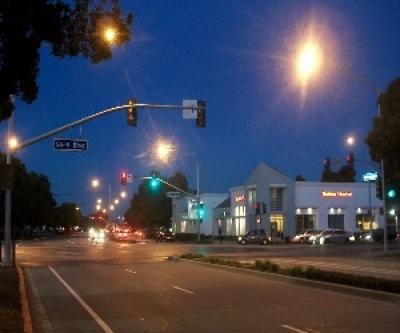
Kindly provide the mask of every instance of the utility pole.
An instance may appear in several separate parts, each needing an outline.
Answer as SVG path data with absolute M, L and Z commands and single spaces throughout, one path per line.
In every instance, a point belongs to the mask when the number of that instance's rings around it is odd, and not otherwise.
M 2 262 L 2 266 L 11 266 L 13 261 L 12 259 L 11 238 L 11 204 L 12 206 L 11 197 L 11 188 L 8 186 L 5 192 L 5 215 L 4 238 L 4 250 L 3 252 L 4 256 Z M 12 156 L 10 146 L 10 140 L 12 136 L 13 128 L 13 114 L 8 119 L 7 145 L 6 160 L 6 165 L 11 166 L 12 160 Z
M 196 166 L 196 173 L 197 187 L 197 191 L 198 205 L 200 205 L 200 178 L 199 165 L 197 161 Z M 198 242 L 200 242 L 201 237 L 200 232 L 200 228 L 201 224 L 200 220 L 200 216 L 197 216 L 198 226 Z

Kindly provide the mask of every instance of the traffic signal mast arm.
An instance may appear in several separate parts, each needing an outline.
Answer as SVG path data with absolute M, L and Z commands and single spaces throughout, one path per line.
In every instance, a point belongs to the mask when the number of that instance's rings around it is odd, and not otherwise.
M 34 144 L 60 133 L 81 125 L 96 119 L 97 118 L 116 112 L 130 108 L 133 106 L 136 108 L 163 109 L 180 109 L 188 108 L 181 105 L 157 104 L 138 103 L 133 104 L 128 104 L 112 107 L 90 115 L 60 127 L 54 129 L 50 131 L 35 137 L 20 144 L 10 152 L 13 153 Z M 193 106 L 192 109 L 198 109 L 204 110 L 204 106 Z
M 185 194 L 185 195 L 194 199 L 196 200 L 200 199 L 198 197 L 191 193 L 187 192 L 180 188 L 162 179 L 158 178 L 157 179 L 157 180 L 176 190 L 181 193 Z M 153 178 L 154 177 L 146 176 L 144 177 L 138 177 L 136 178 L 143 179 L 152 180 Z

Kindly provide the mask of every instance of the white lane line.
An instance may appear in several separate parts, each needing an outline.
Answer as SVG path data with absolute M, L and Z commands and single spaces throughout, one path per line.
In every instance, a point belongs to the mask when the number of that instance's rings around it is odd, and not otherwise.
M 65 287 L 85 309 L 95 320 L 104 331 L 104 332 L 109 333 L 114 333 L 110 327 L 98 316 L 95 312 L 72 288 L 51 266 L 48 266 L 49 269 Z
M 173 285 L 172 286 L 173 288 L 189 294 L 194 294 L 194 292 L 180 287 Z
M 287 325 L 281 325 L 282 327 L 295 332 L 302 333 L 307 333 L 309 332 L 299 329 L 298 329 L 294 327 Z
M 133 271 L 129 269 L 125 269 L 125 271 L 130 272 L 128 273 L 136 274 L 136 271 Z

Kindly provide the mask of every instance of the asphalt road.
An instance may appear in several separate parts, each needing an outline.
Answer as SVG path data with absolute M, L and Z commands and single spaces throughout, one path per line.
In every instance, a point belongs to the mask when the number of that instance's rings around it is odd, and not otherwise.
M 17 251 L 18 262 L 24 267 L 24 272 L 28 281 L 29 299 L 36 332 L 226 332 L 398 332 L 400 323 L 400 307 L 389 303 L 290 284 L 236 271 L 216 269 L 205 265 L 165 259 L 167 257 L 194 251 L 207 254 L 226 253 L 233 255 L 244 254 L 248 256 L 269 251 L 273 253 L 282 251 L 286 246 L 258 247 L 242 247 L 231 244 L 203 245 L 155 243 L 151 241 L 131 244 L 109 242 L 105 244 L 91 244 L 84 238 L 65 239 L 33 240 L 19 245 Z M 293 247 L 287 247 L 288 253 L 295 251 Z M 297 252 L 304 251 L 300 247 Z

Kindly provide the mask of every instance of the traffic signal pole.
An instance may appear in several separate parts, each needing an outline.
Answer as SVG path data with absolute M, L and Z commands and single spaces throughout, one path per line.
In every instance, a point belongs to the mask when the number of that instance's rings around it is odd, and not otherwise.
M 51 137 L 57 134 L 89 122 L 103 116 L 133 107 L 137 108 L 158 109 L 163 109 L 180 110 L 184 109 L 201 110 L 205 113 L 205 103 L 202 103 L 198 106 L 191 106 L 189 107 L 181 105 L 159 104 L 137 103 L 132 104 L 128 102 L 128 104 L 112 107 L 85 117 L 63 126 L 59 127 L 23 142 L 16 147 L 11 149 L 9 145 L 9 140 L 7 143 L 7 149 L 6 164 L 11 166 L 12 154 L 17 152 L 27 147 Z M 4 239 L 4 248 L 2 262 L 2 266 L 11 266 L 13 261 L 12 259 L 11 226 L 11 194 L 12 196 L 11 188 L 5 190 L 5 216 Z M 8 141 L 11 137 L 12 129 L 12 115 L 8 120 Z M 194 196 L 170 184 L 168 185 L 185 194 L 194 197 Z

